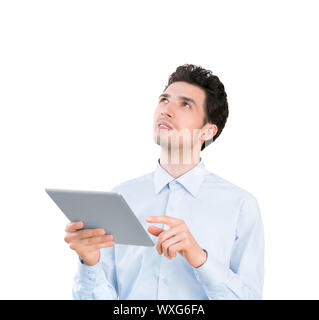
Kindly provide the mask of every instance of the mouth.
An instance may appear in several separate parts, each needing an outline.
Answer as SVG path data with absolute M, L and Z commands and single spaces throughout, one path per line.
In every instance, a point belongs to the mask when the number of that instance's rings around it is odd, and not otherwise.
M 172 126 L 167 123 L 168 122 L 160 121 L 158 124 L 158 129 L 161 130 L 166 130 L 168 131 L 173 130 Z

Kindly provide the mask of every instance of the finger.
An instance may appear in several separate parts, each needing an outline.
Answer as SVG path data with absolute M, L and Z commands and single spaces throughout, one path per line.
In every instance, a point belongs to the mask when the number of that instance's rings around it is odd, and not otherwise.
M 182 239 L 182 241 L 176 243 L 170 246 L 168 250 L 168 255 L 169 253 L 168 257 L 170 260 L 175 257 L 176 257 L 177 252 L 184 250 L 185 244 L 185 243 Z
M 108 241 L 104 243 L 97 244 L 96 247 L 100 249 L 103 248 L 107 247 L 111 247 L 115 245 L 115 242 L 113 241 Z
M 163 223 L 171 227 L 175 226 L 183 222 L 183 220 L 171 217 L 164 215 L 160 215 L 162 216 L 152 216 L 146 217 L 146 221 L 148 222 L 157 223 Z
M 95 245 L 107 242 L 107 241 L 111 241 L 113 240 L 113 236 L 111 235 L 102 235 L 104 236 L 99 236 L 81 239 L 74 239 L 74 240 L 70 242 L 70 247 L 75 248 L 84 247 L 92 245 Z
M 83 222 L 81 221 L 74 221 L 76 222 L 72 222 L 68 223 L 65 229 L 66 232 L 75 232 L 77 230 L 82 228 L 83 226 Z
M 163 231 L 164 233 L 164 229 L 156 227 L 157 226 L 149 226 L 148 229 L 148 231 L 152 234 L 156 236 L 159 236 Z
M 75 249 L 74 250 L 79 254 L 77 255 L 83 256 L 86 254 L 102 248 L 111 247 L 115 245 L 115 242 L 113 241 L 108 241 L 108 242 L 97 244 L 92 245 L 88 246 L 78 247 Z
M 105 230 L 103 229 L 86 229 L 84 230 L 79 230 L 74 232 L 68 233 L 65 235 L 64 239 L 67 243 L 68 242 L 75 240 L 78 240 L 91 237 L 104 235 L 105 234 Z
M 102 248 L 111 247 L 115 245 L 115 242 L 113 241 L 106 241 L 106 242 L 94 244 L 87 246 L 83 247 L 83 251 L 84 250 L 87 252 L 97 250 Z
M 162 254 L 162 251 L 161 246 L 163 242 L 172 237 L 176 235 L 181 232 L 182 232 L 183 228 L 183 226 L 182 225 L 178 225 L 178 226 L 171 228 L 170 229 L 163 232 L 159 235 L 159 238 L 157 244 L 157 248 L 159 252 L 159 254 Z
M 104 243 L 108 241 L 112 241 L 113 239 L 113 235 L 101 235 L 103 236 L 98 236 L 87 238 L 85 238 L 77 241 L 80 243 L 80 244 L 85 246 L 95 244 Z
M 170 246 L 171 246 L 176 243 L 181 241 L 186 238 L 185 237 L 184 235 L 180 233 L 170 238 L 162 243 L 162 249 L 164 256 L 169 257 L 169 252 Z

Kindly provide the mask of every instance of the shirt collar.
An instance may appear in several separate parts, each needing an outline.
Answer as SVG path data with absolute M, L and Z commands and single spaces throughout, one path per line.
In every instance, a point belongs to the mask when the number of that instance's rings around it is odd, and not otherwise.
M 156 168 L 154 174 L 154 179 L 155 193 L 157 194 L 169 183 L 174 180 L 180 184 L 195 197 L 197 197 L 200 187 L 204 179 L 204 176 L 210 173 L 206 169 L 203 161 L 200 157 L 200 162 L 194 167 L 176 179 L 169 174 L 160 164 L 160 159 L 158 159 Z

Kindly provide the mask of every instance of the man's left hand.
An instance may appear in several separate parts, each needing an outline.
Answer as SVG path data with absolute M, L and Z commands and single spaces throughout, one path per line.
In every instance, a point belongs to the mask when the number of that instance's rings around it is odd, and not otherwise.
M 146 218 L 146 222 L 157 223 L 162 223 L 169 226 L 171 228 L 169 230 L 165 230 L 154 226 L 149 226 L 148 231 L 153 235 L 158 236 L 158 239 L 156 247 L 157 250 L 160 255 L 163 253 L 170 260 L 176 256 L 177 252 L 181 254 L 187 261 L 190 265 L 196 268 L 202 265 L 206 261 L 207 257 L 206 253 L 198 244 L 192 235 L 187 226 L 184 220 L 179 219 L 171 217 L 164 215 L 159 216 L 150 216 Z

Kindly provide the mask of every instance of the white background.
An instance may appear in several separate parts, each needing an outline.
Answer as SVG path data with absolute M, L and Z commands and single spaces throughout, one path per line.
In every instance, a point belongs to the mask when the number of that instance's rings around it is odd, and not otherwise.
M 318 299 L 319 270 L 318 243 L 319 212 L 318 199 L 318 106 L 318 82 L 319 66 L 317 1 L 116 1 L 0 1 L 0 137 L 1 141 L 0 170 L 0 299 L 71 299 L 71 287 L 77 264 L 76 255 L 63 240 L 67 220 L 43 190 L 47 187 L 108 191 L 117 183 L 154 171 L 160 149 L 152 140 L 153 113 L 159 95 L 163 90 L 169 76 L 180 64 L 193 63 L 213 71 L 224 83 L 229 99 L 230 115 L 222 135 L 201 154 L 208 170 L 253 193 L 259 201 L 265 228 L 265 274 L 264 299 Z

